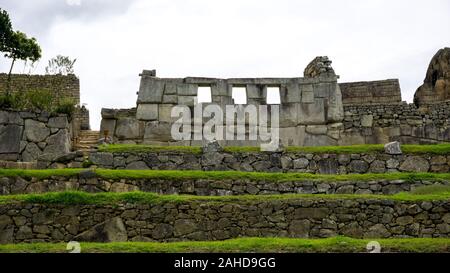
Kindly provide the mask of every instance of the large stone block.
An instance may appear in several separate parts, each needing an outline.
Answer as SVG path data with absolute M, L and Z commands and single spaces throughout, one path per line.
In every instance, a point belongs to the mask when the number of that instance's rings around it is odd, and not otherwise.
M 57 116 L 59 117 L 55 117 L 49 118 L 48 125 L 49 128 L 57 128 L 64 129 L 69 127 L 69 123 L 67 117 L 65 116 Z
M 19 153 L 20 147 L 20 142 L 22 134 L 22 126 L 14 125 L 0 125 L 0 154 L 10 154 Z
M 290 127 L 294 127 L 298 125 L 298 112 L 299 104 L 297 103 L 293 103 L 289 104 L 284 104 L 280 105 L 280 119 L 279 124 L 280 128 Z
M 108 135 L 111 136 L 113 136 L 115 131 L 116 124 L 116 120 L 114 119 L 107 119 L 103 118 L 101 121 L 100 130 L 100 135 L 102 135 L 103 136 L 105 131 L 108 131 Z
M 128 238 L 126 228 L 121 218 L 119 217 L 115 217 L 102 223 L 97 225 L 86 231 L 78 235 L 74 239 L 75 241 L 86 242 L 126 242 Z
M 302 85 L 300 86 L 301 90 L 301 102 L 304 103 L 314 103 L 314 91 L 313 86 L 312 84 L 308 84 L 306 85 Z
M 34 142 L 41 142 L 45 140 L 50 134 L 50 129 L 46 127 L 45 123 L 37 121 L 31 119 L 27 119 L 26 121 L 25 119 L 25 129 L 24 133 L 27 139 L 28 140 Z
M 173 141 L 173 139 L 171 135 L 171 124 L 166 122 L 152 121 L 146 123 L 145 128 L 144 137 L 144 141 L 152 140 L 157 141 Z
M 164 81 L 152 78 L 146 77 L 142 77 L 141 80 L 137 103 L 161 103 L 164 89 Z
M 263 98 L 263 90 L 258 86 L 253 84 L 249 84 L 246 86 L 247 92 L 247 99 L 256 99 Z
M 281 128 L 279 130 L 280 139 L 280 143 L 285 146 L 303 146 L 306 133 L 305 132 L 305 126 L 297 126 L 293 127 Z
M 178 103 L 179 105 L 194 106 L 197 100 L 195 99 L 198 97 L 194 96 L 178 96 Z
M 128 139 L 138 139 L 142 138 L 144 129 L 144 122 L 138 120 L 134 118 L 122 118 L 117 120 L 116 127 L 115 136 L 121 140 Z
M 313 103 L 302 103 L 298 105 L 298 124 L 304 125 L 315 124 L 324 124 L 326 123 L 325 112 L 324 100 L 319 98 L 320 99 L 315 99 Z
M 334 85 L 334 89 L 331 87 L 334 92 L 330 92 L 330 95 L 328 99 L 327 114 L 327 122 L 340 122 L 344 119 L 344 114 L 341 91 L 338 84 L 336 82 Z
M 158 120 L 162 122 L 166 122 L 170 123 L 175 121 L 178 118 L 172 118 L 171 115 L 172 108 L 175 106 L 171 104 L 161 104 L 160 106 L 159 104 L 158 115 Z
M 287 85 L 287 87 L 286 92 L 282 92 L 280 95 L 280 99 L 282 104 L 287 103 L 300 103 L 301 99 L 301 92 L 298 83 L 291 83 Z
M 57 133 L 48 137 L 47 141 L 47 145 L 42 153 L 52 159 L 65 154 L 69 153 L 71 149 L 71 141 L 69 133 L 67 129 L 60 129 Z
M 227 85 L 226 81 L 222 80 L 218 80 L 218 81 L 211 85 L 211 90 L 212 96 L 230 96 L 228 89 L 228 85 Z
M 177 94 L 180 96 L 197 96 L 198 87 L 194 84 L 178 84 L 177 87 Z
M 158 118 L 158 104 L 139 104 L 137 108 L 136 117 L 139 120 L 157 120 Z
M 37 160 L 39 156 L 40 156 L 42 152 L 37 145 L 31 142 L 29 142 L 26 147 L 24 152 L 22 154 L 22 161 L 27 162 L 31 162 Z
M 318 84 L 314 84 L 314 93 L 315 97 L 322 98 L 329 98 L 330 96 L 330 83 L 316 83 Z
M 23 125 L 23 120 L 18 112 L 4 111 L 0 111 L 0 124 L 8 124 Z

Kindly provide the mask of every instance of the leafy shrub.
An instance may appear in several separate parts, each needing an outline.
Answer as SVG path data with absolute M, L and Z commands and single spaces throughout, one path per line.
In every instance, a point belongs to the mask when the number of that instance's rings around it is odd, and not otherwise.
M 50 91 L 44 90 L 30 90 L 32 91 L 17 93 L 0 95 L 0 109 L 11 109 L 25 111 L 29 110 L 32 111 L 45 111 L 54 114 L 66 114 L 70 120 L 71 119 L 76 109 L 76 104 L 72 99 L 68 98 L 63 98 L 59 100 L 55 99 L 54 95 Z
M 70 120 L 72 118 L 76 108 L 75 107 L 76 103 L 71 99 L 65 98 L 63 99 L 62 99 L 58 102 L 53 110 L 54 113 L 61 114 L 66 114 Z
M 34 90 L 25 93 L 25 108 L 29 110 L 45 111 L 50 112 L 51 112 L 52 106 L 54 99 L 53 95 L 50 91 L 42 90 Z
M 25 100 L 23 94 L 19 93 L 17 94 L 8 94 L 0 95 L 0 109 L 20 109 L 24 108 L 25 102 Z

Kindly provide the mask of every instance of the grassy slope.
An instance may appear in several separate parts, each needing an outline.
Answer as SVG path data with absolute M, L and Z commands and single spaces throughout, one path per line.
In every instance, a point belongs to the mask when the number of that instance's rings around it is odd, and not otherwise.
M 303 173 L 275 173 L 253 172 L 229 171 L 210 171 L 206 172 L 197 170 L 122 170 L 96 169 L 91 171 L 95 172 L 100 177 L 108 179 L 119 179 L 123 178 L 138 179 L 144 178 L 151 179 L 174 180 L 204 179 L 215 180 L 221 180 L 230 179 L 232 180 L 241 179 L 275 181 L 273 182 L 310 180 L 321 181 L 332 181 L 336 182 L 343 181 L 360 181 L 383 180 L 397 180 L 414 181 L 419 180 L 446 181 L 450 181 L 450 173 L 391 173 L 377 174 L 373 173 L 361 174 L 333 175 L 323 175 Z M 0 177 L 15 177 L 32 178 L 43 179 L 51 177 L 74 177 L 78 175 L 83 171 L 87 171 L 87 169 L 59 169 L 37 170 L 7 169 L 0 169 Z
M 286 152 L 320 153 L 365 153 L 384 152 L 384 145 L 380 144 L 369 144 L 365 145 L 339 146 L 302 147 L 286 147 Z M 184 152 L 201 153 L 201 147 L 183 146 L 162 146 L 144 145 L 122 144 L 112 144 L 114 145 L 100 146 L 98 151 L 109 152 L 146 152 L 169 151 L 179 151 Z M 438 144 L 434 145 L 402 145 L 401 147 L 403 152 L 407 154 L 421 154 L 425 153 L 445 155 L 450 154 L 450 144 Z M 260 147 L 226 147 L 223 149 L 227 152 L 260 152 Z
M 130 203 L 149 203 L 147 204 L 166 202 L 184 202 L 197 201 L 227 203 L 264 201 L 277 200 L 319 199 L 328 200 L 359 199 L 406 201 L 412 202 L 417 201 L 446 200 L 450 200 L 450 190 L 447 188 L 443 190 L 428 192 L 424 194 L 406 193 L 400 193 L 393 195 L 371 195 L 349 194 L 289 194 L 267 195 L 250 195 L 228 196 L 203 196 L 181 195 L 160 195 L 148 192 L 102 193 L 97 193 L 93 194 L 82 192 L 73 191 L 36 194 L 8 195 L 0 196 L 0 204 L 17 202 L 49 204 L 63 204 L 67 205 L 84 204 L 107 204 Z
M 355 239 L 344 237 L 334 237 L 323 239 L 305 239 L 283 238 L 242 238 L 223 241 L 159 243 L 152 242 L 140 243 L 133 242 L 119 243 L 81 243 L 81 252 L 87 253 L 92 252 L 129 252 L 133 253 L 140 252 L 161 252 L 165 253 L 184 252 L 222 252 L 226 253 L 235 252 L 242 252 L 246 253 L 253 252 L 309 252 L 313 253 L 320 252 L 367 252 L 366 247 L 367 243 L 374 239 Z M 412 239 L 375 239 L 381 244 L 381 252 L 450 252 L 450 238 L 414 238 Z M 0 253 L 7 253 L 26 252 L 37 253 L 42 252 L 46 253 L 63 252 L 67 252 L 65 243 L 36 243 L 28 244 L 0 245 Z

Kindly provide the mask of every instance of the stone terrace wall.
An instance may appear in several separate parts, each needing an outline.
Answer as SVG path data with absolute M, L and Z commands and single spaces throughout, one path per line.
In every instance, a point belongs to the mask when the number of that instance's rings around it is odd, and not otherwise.
M 382 153 L 358 154 L 315 154 L 288 152 L 247 152 L 241 153 L 215 152 L 200 154 L 179 152 L 121 153 L 93 152 L 88 159 L 100 168 L 125 169 L 183 170 L 223 170 L 277 172 L 301 172 L 325 174 L 368 173 L 403 172 L 448 172 L 450 168 L 450 156 L 430 155 L 390 155 Z
M 11 75 L 11 92 L 24 92 L 34 90 L 47 90 L 52 92 L 58 98 L 72 98 L 78 105 L 80 102 L 80 85 L 79 80 L 76 76 L 72 74 L 66 75 L 36 75 L 16 74 Z M 6 92 L 8 74 L 0 73 L 0 93 Z
M 106 179 L 87 172 L 71 178 L 54 176 L 45 179 L 14 177 L 0 177 L 0 195 L 55 192 L 71 190 L 83 191 L 92 193 L 101 192 L 124 192 L 137 191 L 152 192 L 160 194 L 184 194 L 206 196 L 240 195 L 247 194 L 257 195 L 272 194 L 293 194 L 297 193 L 314 194 L 394 194 L 400 192 L 410 191 L 421 186 L 434 185 L 450 185 L 450 181 L 417 180 L 413 181 L 400 180 L 390 181 L 384 180 L 362 181 L 343 181 L 337 182 L 310 180 L 284 181 L 274 181 L 242 179 L 225 179 L 221 180 L 207 179 L 193 179 L 173 180 L 150 178 L 135 179 L 131 178 L 115 179 Z
M 68 207 L 61 205 L 29 204 L 0 204 L 0 243 L 44 242 L 95 241 L 111 239 L 118 241 L 170 241 L 193 240 L 221 240 L 243 236 L 250 237 L 301 237 L 312 238 L 342 235 L 358 238 L 417 237 L 448 237 L 450 233 L 450 201 L 415 202 L 369 199 L 340 200 L 336 199 L 288 199 L 283 200 L 216 202 L 204 202 L 198 201 L 175 203 L 166 202 L 158 204 L 88 205 L 75 205 Z
M 341 143 L 347 145 L 385 143 L 392 141 L 399 141 L 404 144 L 430 144 L 444 142 L 450 142 L 450 101 L 436 104 L 426 112 L 422 112 L 413 104 L 404 103 L 393 105 L 353 105 L 344 107 L 345 115 L 343 124 L 345 129 L 341 135 L 342 139 Z
M 66 116 L 62 115 L 53 117 L 49 116 L 49 114 L 44 112 L 40 113 L 9 111 L 0 111 L 0 160 L 15 161 L 35 161 L 40 157 L 45 157 L 53 159 L 55 157 L 70 152 L 71 146 L 71 126 Z
M 401 97 L 401 93 L 400 86 L 398 79 L 387 79 L 389 80 L 370 81 L 358 82 L 340 83 L 339 86 L 341 90 L 342 94 L 342 101 L 344 105 L 378 104 L 396 104 L 402 101 Z

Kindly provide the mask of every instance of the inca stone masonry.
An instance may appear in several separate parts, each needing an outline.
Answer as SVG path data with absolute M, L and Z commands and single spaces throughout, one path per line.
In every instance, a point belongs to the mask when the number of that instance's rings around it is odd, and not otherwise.
M 186 105 L 193 108 L 197 98 L 198 87 L 209 87 L 212 99 L 211 103 L 202 103 L 203 107 L 212 103 L 223 107 L 234 104 L 232 94 L 235 87 L 245 87 L 247 104 L 256 105 L 268 104 L 266 99 L 268 86 L 278 88 L 280 97 L 280 119 L 279 126 L 281 142 L 284 146 L 312 146 L 386 143 L 390 141 L 397 141 L 410 144 L 428 144 L 444 142 L 450 142 L 450 48 L 445 48 L 438 51 L 431 61 L 423 86 L 419 87 L 415 95 L 415 105 L 402 102 L 399 80 L 394 79 L 366 82 L 338 83 L 338 77 L 331 66 L 331 61 L 326 57 L 317 57 L 305 68 L 304 77 L 292 78 L 236 78 L 226 79 L 195 77 L 179 78 L 158 78 L 155 70 L 144 70 L 141 75 L 141 80 L 136 109 L 102 109 L 101 134 L 107 133 L 115 143 L 128 143 L 188 145 L 202 145 L 202 141 L 174 141 L 171 136 L 171 126 L 175 119 L 171 117 L 171 108 L 176 105 Z M 222 146 L 260 146 L 260 141 L 231 141 L 220 141 Z

